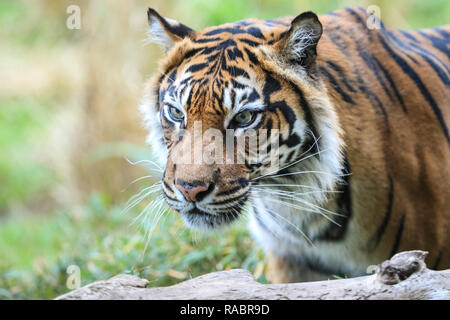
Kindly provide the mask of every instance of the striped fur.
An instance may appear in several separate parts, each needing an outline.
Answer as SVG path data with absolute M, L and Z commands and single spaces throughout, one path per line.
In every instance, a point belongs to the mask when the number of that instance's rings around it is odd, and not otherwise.
M 365 274 L 368 265 L 377 264 L 399 251 L 417 249 L 429 251 L 428 264 L 438 269 L 450 267 L 450 133 L 450 105 L 449 80 L 450 26 L 414 31 L 392 30 L 385 28 L 370 30 L 365 25 L 369 17 L 362 8 L 347 8 L 318 17 L 311 13 L 265 21 L 250 19 L 195 31 L 172 20 L 166 20 L 149 9 L 149 21 L 159 41 L 166 46 L 167 54 L 161 65 L 161 73 L 149 81 L 141 108 L 150 131 L 148 140 L 164 166 L 163 190 L 169 203 L 192 228 L 211 229 L 228 224 L 241 214 L 246 203 L 250 211 L 250 230 L 255 238 L 268 252 L 272 282 L 285 282 L 322 279 L 335 275 L 355 276 Z M 280 171 L 263 177 L 266 158 L 255 164 L 175 164 L 175 149 L 190 150 L 183 136 L 175 138 L 173 133 L 182 129 L 192 132 L 194 121 L 201 121 L 203 130 L 213 128 L 223 132 L 233 126 L 233 118 L 243 110 L 252 110 L 258 117 L 252 126 L 257 129 L 280 130 Z M 185 200 L 175 186 L 179 180 L 211 187 L 207 194 L 195 205 Z M 182 122 L 172 121 L 167 111 L 172 106 L 185 114 Z M 235 130 L 243 135 L 245 127 Z

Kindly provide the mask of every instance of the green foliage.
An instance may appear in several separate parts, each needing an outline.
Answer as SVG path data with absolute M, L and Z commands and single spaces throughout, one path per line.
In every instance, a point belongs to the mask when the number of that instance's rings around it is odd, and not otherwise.
M 18 97 L 20 98 L 5 99 L 0 98 L 0 144 L 1 148 L 0 161 L 0 211 L 12 203 L 25 202 L 37 197 L 39 193 L 45 192 L 51 182 L 53 182 L 55 177 L 49 165 L 42 162 L 35 158 L 30 157 L 34 150 L 40 147 L 40 135 L 44 130 L 45 124 L 49 119 L 49 115 L 43 104 L 33 99 Z

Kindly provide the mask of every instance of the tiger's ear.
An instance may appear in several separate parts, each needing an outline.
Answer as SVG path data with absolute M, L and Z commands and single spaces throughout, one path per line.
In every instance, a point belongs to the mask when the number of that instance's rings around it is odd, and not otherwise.
M 317 54 L 316 49 L 317 44 L 322 34 L 322 26 L 316 14 L 312 12 L 304 12 L 292 20 L 289 30 L 276 42 L 275 47 L 276 52 L 281 55 L 284 60 L 289 63 L 299 65 L 303 67 L 307 70 L 310 70 L 312 66 L 314 66 Z
M 177 42 L 187 37 L 195 31 L 186 26 L 174 20 L 167 18 L 162 17 L 158 12 L 151 8 L 149 8 L 147 12 L 148 17 L 148 21 L 150 28 L 149 32 L 150 34 L 149 41 L 160 43 L 164 45 L 167 51 Z

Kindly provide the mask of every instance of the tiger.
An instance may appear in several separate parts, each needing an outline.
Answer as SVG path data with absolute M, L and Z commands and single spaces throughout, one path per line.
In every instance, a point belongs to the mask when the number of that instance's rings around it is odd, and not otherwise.
M 431 269 L 450 268 L 450 96 L 449 92 L 450 26 L 405 31 L 385 27 L 382 21 L 364 8 L 347 7 L 321 15 L 308 11 L 297 16 L 263 20 L 253 18 L 211 27 L 196 31 L 175 20 L 163 17 L 153 9 L 148 9 L 149 39 L 165 47 L 165 56 L 160 60 L 159 72 L 147 80 L 140 110 L 149 133 L 146 140 L 163 168 L 161 188 L 165 200 L 190 229 L 212 231 L 225 228 L 242 216 L 248 217 L 248 229 L 256 244 L 263 248 L 267 262 L 267 278 L 274 283 L 300 282 L 366 275 L 370 266 L 375 266 L 399 252 L 416 249 L 429 252 L 426 261 Z M 249 131 L 266 132 L 265 149 L 272 134 L 278 133 L 278 164 L 273 171 L 269 170 L 274 156 L 249 157 L 244 147 L 244 162 L 185 162 L 177 161 L 181 154 L 195 155 L 191 146 L 195 123 L 201 123 L 200 133 L 212 128 L 225 136 L 230 129 L 235 139 Z M 218 143 L 225 145 L 225 137 Z

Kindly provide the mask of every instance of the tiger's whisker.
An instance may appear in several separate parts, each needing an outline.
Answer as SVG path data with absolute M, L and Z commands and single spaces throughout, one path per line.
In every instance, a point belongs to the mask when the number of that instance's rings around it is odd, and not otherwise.
M 138 204 L 144 199 L 154 193 L 160 191 L 159 187 L 161 183 L 156 183 L 156 184 L 149 187 L 145 188 L 139 192 L 139 193 L 131 197 L 126 206 L 122 211 L 122 214 L 126 213 Z
M 275 195 L 281 196 L 288 199 L 300 202 L 307 205 L 312 206 L 319 209 L 324 211 L 330 214 L 343 217 L 344 215 L 330 211 L 319 206 L 308 202 L 306 200 L 300 199 L 293 194 L 285 193 L 278 191 L 273 190 L 267 191 L 268 190 L 263 190 L 261 191 L 266 192 Z
M 127 162 L 131 164 L 132 165 L 137 165 L 143 163 L 149 163 L 153 165 L 157 168 L 158 168 L 161 173 L 164 171 L 157 163 L 151 160 L 139 160 L 134 162 L 130 160 L 127 158 L 125 158 Z
M 275 191 L 284 193 L 287 195 L 298 196 L 311 194 L 334 193 L 342 193 L 342 191 L 334 190 L 319 190 L 300 192 L 290 191 L 278 189 L 272 190 L 268 190 L 263 188 L 253 187 L 254 189 L 265 192 Z
M 285 218 L 281 215 L 277 213 L 273 210 L 266 208 L 266 210 L 270 213 L 274 214 L 277 217 L 288 223 L 290 225 L 304 237 L 310 245 L 314 246 L 314 244 L 310 238 L 299 228 L 294 224 Z
M 274 178 L 278 177 L 294 175 L 301 174 L 315 173 L 320 174 L 330 175 L 336 177 L 343 177 L 351 175 L 352 174 L 333 174 L 328 172 L 320 171 L 316 171 L 313 170 L 309 171 L 303 171 L 293 172 L 270 176 L 270 178 Z

